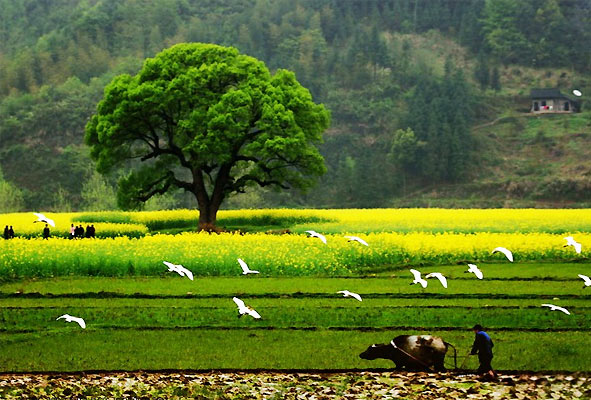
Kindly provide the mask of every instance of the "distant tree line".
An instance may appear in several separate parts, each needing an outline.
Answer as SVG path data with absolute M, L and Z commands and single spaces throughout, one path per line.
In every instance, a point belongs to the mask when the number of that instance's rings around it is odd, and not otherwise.
M 588 0 L 299 0 L 131 0 L 123 2 L 104 0 L 0 0 L 0 163 L 6 179 L 22 190 L 25 207 L 54 207 L 65 202 L 75 209 L 84 207 L 81 184 L 93 181 L 92 163 L 82 142 L 83 129 L 106 85 L 116 73 L 138 71 L 144 59 L 178 42 L 208 42 L 237 47 L 241 52 L 261 59 L 273 70 L 281 67 L 295 71 L 298 80 L 332 111 L 332 126 L 321 149 L 329 170 L 316 190 L 305 196 L 261 192 L 262 200 L 274 204 L 336 206 L 385 205 L 409 184 L 462 180 L 466 172 L 466 157 L 473 147 L 468 133 L 476 100 L 469 82 L 473 77 L 481 88 L 500 89 L 498 64 L 513 63 L 529 66 L 563 66 L 585 71 L 591 67 L 591 7 Z M 451 38 L 465 46 L 478 61 L 476 71 L 464 75 L 449 65 L 461 63 L 462 55 L 456 55 L 446 69 L 416 49 L 418 37 Z M 397 131 L 405 147 L 414 142 L 413 163 L 391 156 Z M 389 171 L 393 172 L 381 182 L 366 178 Z M 180 194 L 176 204 L 191 206 Z M 413 133 L 402 137 L 399 131 Z

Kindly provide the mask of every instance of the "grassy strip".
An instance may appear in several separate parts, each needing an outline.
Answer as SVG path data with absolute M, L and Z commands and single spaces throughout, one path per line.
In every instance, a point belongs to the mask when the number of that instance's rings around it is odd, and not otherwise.
M 0 310 L 0 326 L 7 331 L 27 329 L 58 329 L 63 327 L 64 321 L 54 321 L 59 316 L 66 313 L 84 318 L 88 328 L 145 327 L 198 327 L 202 326 L 225 327 L 371 327 L 410 326 L 435 328 L 441 326 L 471 327 L 477 322 L 491 328 L 510 327 L 524 329 L 536 328 L 569 329 L 591 329 L 591 313 L 588 308 L 582 309 L 572 308 L 569 316 L 540 307 L 521 309 L 483 308 L 468 309 L 464 308 L 393 308 L 389 307 L 337 308 L 319 308 L 304 305 L 297 307 L 278 307 L 282 302 L 278 299 L 274 307 L 259 305 L 256 299 L 247 302 L 261 314 L 263 319 L 237 318 L 236 307 L 230 298 L 221 308 L 86 308 L 66 307 L 46 309 L 6 308 Z
M 293 298 L 284 296 L 272 298 L 256 297 L 257 305 L 269 308 L 283 308 L 314 307 L 318 309 L 329 308 L 360 309 L 377 307 L 390 308 L 458 308 L 474 309 L 485 308 L 538 308 L 543 299 L 497 299 L 487 298 L 483 299 L 449 298 L 445 299 L 417 298 L 404 299 L 396 298 L 365 298 L 363 302 L 343 298 L 337 294 L 328 294 L 325 298 L 314 297 L 300 298 Z M 139 308 L 214 309 L 227 307 L 230 295 L 207 298 L 163 298 L 149 299 L 133 297 L 125 298 L 29 298 L 17 297 L 0 299 L 0 308 L 5 309 L 13 308 L 22 309 L 64 308 L 68 307 L 83 308 Z M 585 309 L 591 307 L 591 299 L 578 299 L 560 298 L 560 305 L 569 308 Z
M 337 291 L 346 289 L 364 295 L 379 295 L 397 297 L 418 297 L 464 295 L 471 297 L 517 297 L 526 295 L 539 296 L 579 296 L 583 299 L 591 294 L 591 289 L 583 289 L 582 281 L 525 281 L 449 280 L 447 289 L 443 288 L 438 280 L 431 280 L 426 290 L 418 285 L 408 285 L 412 280 L 411 273 L 402 270 L 398 278 L 385 277 L 372 279 L 354 278 L 349 279 L 304 277 L 298 278 L 264 278 L 256 276 L 226 277 L 211 277 L 197 278 L 193 281 L 177 276 L 168 275 L 164 278 L 147 277 L 143 278 L 81 278 L 77 277 L 34 280 L 6 283 L 0 285 L 0 293 L 13 296 L 20 296 L 14 292 L 25 293 L 63 295 L 72 296 L 90 294 L 107 297 L 112 293 L 124 296 L 142 295 L 167 296 L 209 296 L 260 295 L 277 297 L 283 295 L 288 295 L 301 297 L 317 295 L 323 297 L 336 295 Z
M 106 222 L 117 223 L 135 223 L 144 224 L 150 231 L 187 228 L 196 228 L 199 215 L 197 210 L 174 210 L 168 212 L 164 211 L 148 212 L 105 212 L 83 213 L 72 218 L 73 222 L 94 223 Z M 312 224 L 336 222 L 333 218 L 323 217 L 299 213 L 291 215 L 287 213 L 283 215 L 272 210 L 268 212 L 262 211 L 255 214 L 221 211 L 217 224 L 221 227 L 263 227 L 286 228 L 298 224 L 308 223 Z
M 112 330 L 83 331 L 73 328 L 67 331 L 15 334 L 0 333 L 0 340 L 3 350 L 0 354 L 0 365 L 3 372 L 20 371 L 138 370 L 175 369 L 214 369 L 223 368 L 242 369 L 265 368 L 290 369 L 393 368 L 392 362 L 382 360 L 369 361 L 360 359 L 357 355 L 373 343 L 386 343 L 399 334 L 420 333 L 416 331 L 358 332 L 321 330 L 313 331 L 263 331 L 239 330 L 222 332 L 215 330 L 174 330 L 152 331 Z M 567 335 L 535 332 L 499 332 L 489 331 L 496 343 L 493 364 L 496 369 L 515 370 L 546 370 L 591 371 L 591 349 L 588 332 L 571 332 Z M 432 330 L 422 333 L 437 334 L 456 346 L 461 356 L 467 353 L 474 337 L 471 332 L 449 332 Z M 478 360 L 471 358 L 465 367 L 475 369 Z M 446 364 L 453 366 L 452 359 L 448 356 Z

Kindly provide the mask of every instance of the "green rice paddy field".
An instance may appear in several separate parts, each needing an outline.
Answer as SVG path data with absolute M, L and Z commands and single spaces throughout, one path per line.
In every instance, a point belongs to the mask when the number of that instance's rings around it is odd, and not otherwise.
M 387 342 L 398 334 L 421 333 L 438 334 L 457 347 L 459 364 L 470 347 L 473 337 L 470 327 L 477 322 L 484 325 L 496 342 L 494 366 L 499 369 L 591 371 L 591 301 L 576 273 L 586 273 L 587 264 L 549 264 L 495 265 L 480 265 L 488 279 L 480 281 L 464 273 L 461 265 L 424 268 L 425 272 L 438 270 L 448 275 L 448 290 L 432 280 L 427 289 L 409 285 L 411 278 L 407 269 L 397 269 L 379 276 L 356 278 L 278 278 L 250 276 L 185 279 L 178 276 L 135 278 L 88 278 L 78 277 L 30 280 L 6 283 L 0 286 L 0 363 L 4 372 L 104 370 L 219 369 L 360 369 L 393 367 L 392 363 L 383 360 L 367 361 L 357 357 L 369 344 Z M 238 318 L 232 296 L 238 296 L 260 313 L 263 319 Z M 54 319 L 65 313 L 85 317 L 87 328 Z M 346 289 L 362 294 L 363 302 L 339 296 L 336 291 Z M 552 303 L 568 308 L 571 316 L 541 307 L 541 303 Z M 472 357 L 464 367 L 475 368 L 478 362 Z M 453 359 L 449 353 L 446 366 L 453 367 Z

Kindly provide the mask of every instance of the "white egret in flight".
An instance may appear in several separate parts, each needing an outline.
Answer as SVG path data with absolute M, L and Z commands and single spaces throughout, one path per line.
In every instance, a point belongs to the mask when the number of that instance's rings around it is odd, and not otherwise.
M 469 268 L 468 271 L 464 271 L 467 273 L 474 273 L 477 278 L 479 279 L 483 279 L 483 274 L 481 270 L 474 264 L 468 264 Z
M 185 276 L 189 278 L 189 279 L 193 281 L 193 274 L 192 272 L 181 265 L 174 264 L 166 261 L 162 262 L 168 267 L 168 271 L 176 272 L 181 276 Z
M 513 256 L 511 251 L 503 247 L 497 247 L 492 251 L 493 255 L 495 252 L 500 252 L 504 254 L 510 262 L 513 262 Z
M 49 218 L 40 213 L 32 213 L 38 218 L 35 222 L 34 220 L 34 223 L 39 222 L 43 222 L 48 224 L 52 226 L 53 227 L 55 227 L 55 221 Z
M 413 274 L 414 278 L 413 282 L 410 284 L 419 284 L 424 288 L 426 288 L 428 283 L 426 280 L 421 278 L 421 274 L 418 270 L 412 269 L 410 269 L 410 272 Z
M 362 239 L 356 236 L 343 236 L 348 239 L 349 239 L 349 242 L 354 241 L 358 242 L 361 244 L 369 247 L 368 243 Z
M 361 296 L 359 294 L 351 292 L 347 290 L 343 290 L 336 292 L 344 295 L 342 296 L 345 297 L 352 297 L 361 302 L 362 300 Z
M 86 327 L 86 325 L 84 319 L 77 317 L 72 316 L 68 314 L 65 314 L 55 319 L 57 320 L 62 319 L 62 318 L 66 320 L 66 322 L 75 322 L 79 324 L 81 328 L 85 329 Z
M 565 308 L 561 307 L 551 304 L 541 304 L 543 305 L 541 306 L 548 307 L 552 310 L 551 311 L 557 310 L 555 311 L 560 311 L 568 315 L 570 315 L 570 312 Z
M 575 89 L 572 91 L 575 96 L 580 97 L 582 94 L 582 92 L 576 89 Z
M 438 278 L 444 288 L 447 288 L 447 279 L 441 273 L 435 272 L 434 273 L 430 273 L 425 276 L 425 278 L 429 279 L 430 278 Z
M 567 241 L 567 244 L 563 246 L 565 247 L 569 246 L 573 246 L 577 254 L 580 254 L 582 249 L 582 247 L 581 243 L 576 242 L 572 236 L 568 236 L 563 238 Z
M 254 309 L 249 306 L 245 305 L 245 303 L 240 299 L 236 297 L 233 297 L 233 300 L 238 307 L 239 314 L 239 318 L 240 317 L 246 314 L 247 314 L 251 316 L 256 319 L 260 319 L 261 317 Z
M 591 279 L 590 277 L 585 275 L 579 274 L 578 276 L 582 279 L 584 280 L 584 288 L 591 286 Z
M 250 274 L 258 274 L 259 272 L 260 271 L 252 270 L 251 270 L 245 262 L 240 258 L 237 259 L 241 267 L 243 272 L 242 273 L 243 275 Z
M 319 238 L 325 245 L 327 242 L 326 237 L 323 235 L 312 230 L 307 230 L 309 231 L 305 231 L 311 236 L 309 237 L 314 237 Z

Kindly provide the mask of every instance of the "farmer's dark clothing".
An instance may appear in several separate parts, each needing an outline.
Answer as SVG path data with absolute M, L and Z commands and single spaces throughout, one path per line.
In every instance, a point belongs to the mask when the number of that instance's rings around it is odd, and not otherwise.
M 43 237 L 44 239 L 48 239 L 50 235 L 50 229 L 46 226 L 43 230 Z
M 9 232 L 9 239 L 10 239 L 14 238 L 15 234 L 12 226 L 10 226 L 9 230 L 8 234 Z
M 3 236 L 4 239 L 8 239 L 10 238 L 9 234 L 9 230 L 7 225 L 4 229 Z
M 471 352 L 472 355 L 478 354 L 480 365 L 477 371 L 480 374 L 484 374 L 492 370 L 491 362 L 493 357 L 492 349 L 494 346 L 493 341 L 487 333 L 483 331 L 478 331 L 475 336 L 475 338 Z

